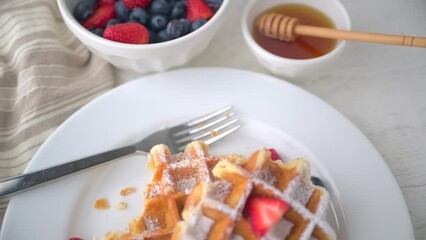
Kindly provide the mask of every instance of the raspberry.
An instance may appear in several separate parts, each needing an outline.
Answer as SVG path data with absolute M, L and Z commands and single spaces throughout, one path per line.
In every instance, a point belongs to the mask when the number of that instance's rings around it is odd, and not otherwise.
M 276 160 L 282 160 L 281 156 L 280 156 L 276 150 L 272 148 L 268 149 L 269 152 L 270 150 L 271 156 L 271 160 L 275 161 Z

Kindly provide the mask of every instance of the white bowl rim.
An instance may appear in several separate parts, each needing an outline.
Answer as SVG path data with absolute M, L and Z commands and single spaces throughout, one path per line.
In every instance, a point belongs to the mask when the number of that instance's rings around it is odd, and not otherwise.
M 306 59 L 294 59 L 281 57 L 269 52 L 263 48 L 254 40 L 252 36 L 251 31 L 248 26 L 248 15 L 254 4 L 261 0 L 250 0 L 249 4 L 248 4 L 244 10 L 242 20 L 242 27 L 243 35 L 248 44 L 256 48 L 255 50 L 260 54 L 261 54 L 272 61 L 276 62 L 289 63 L 297 65 L 303 65 L 314 64 L 328 59 L 332 57 L 337 54 L 343 50 L 346 44 L 345 40 L 340 41 L 336 47 L 330 52 L 318 57 Z M 347 30 L 351 30 L 351 23 L 349 15 L 346 9 L 343 5 L 339 0 L 331 0 L 337 7 L 343 15 L 345 21 L 347 25 Z
M 92 41 L 96 44 L 101 44 L 107 47 L 119 48 L 129 50 L 144 49 L 148 49 L 152 50 L 169 46 L 173 46 L 182 42 L 196 37 L 201 34 L 208 29 L 223 15 L 226 8 L 231 0 L 224 0 L 222 4 L 218 10 L 213 17 L 208 20 L 201 28 L 193 32 L 187 34 L 181 37 L 171 40 L 159 43 L 147 44 L 130 44 L 112 41 L 107 39 L 105 39 L 92 33 L 83 27 L 74 17 L 69 10 L 65 4 L 65 0 L 57 0 L 58 5 L 62 15 L 64 21 L 68 20 L 69 24 L 71 24 L 74 29 L 79 32 Z

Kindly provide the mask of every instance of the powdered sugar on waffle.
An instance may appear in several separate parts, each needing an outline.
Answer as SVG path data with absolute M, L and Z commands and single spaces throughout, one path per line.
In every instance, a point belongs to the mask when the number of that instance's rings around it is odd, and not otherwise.
M 207 192 L 207 197 L 208 197 L 215 200 L 220 202 L 224 202 L 226 197 L 229 195 L 232 189 L 232 184 L 228 183 L 230 182 L 222 181 L 216 181 L 218 182 L 214 182 L 211 187 L 213 188 L 213 190 Z
M 176 190 L 179 192 L 185 192 L 185 194 L 189 194 L 190 192 L 197 182 L 195 177 L 188 177 L 190 178 L 185 178 L 179 179 L 176 183 Z
M 301 239 L 311 239 L 313 230 L 317 226 L 321 228 L 332 240 L 336 238 L 334 231 L 324 220 L 324 216 L 329 200 L 329 195 L 325 190 L 312 184 L 306 176 L 309 171 L 306 167 L 306 163 L 300 159 L 296 163 L 302 165 L 296 165 L 300 171 L 287 185 L 283 192 L 274 186 L 277 180 L 270 165 L 263 169 L 259 167 L 251 174 L 240 165 L 232 164 L 231 162 L 227 163 L 222 161 L 218 169 L 218 173 L 223 175 L 216 175 L 216 168 L 213 172 L 215 176 L 220 179 L 209 186 L 208 191 L 208 196 L 216 196 L 214 192 L 215 188 L 213 184 L 232 185 L 232 183 L 228 182 L 219 176 L 227 176 L 234 174 L 245 177 L 249 182 L 245 188 L 238 204 L 233 208 L 224 203 L 226 191 L 220 191 L 217 197 L 205 197 L 198 206 L 202 205 L 216 210 L 225 214 L 235 221 L 242 211 L 249 195 L 253 187 L 259 190 L 266 191 L 270 195 L 283 200 L 291 207 L 291 209 L 301 215 L 308 223 L 302 234 Z M 266 236 L 265 239 L 284 239 L 289 235 L 294 224 L 284 219 Z M 314 207 L 313 212 L 306 208 L 306 205 L 310 199 L 315 189 L 320 192 L 317 193 L 320 198 L 318 204 Z M 232 225 L 230 229 L 223 229 L 231 235 Z M 193 212 L 193 214 L 203 214 L 199 210 L 198 213 Z M 231 236 L 235 239 L 239 236 Z
M 148 217 L 143 220 L 145 220 L 145 224 L 147 228 L 148 231 L 159 229 L 158 222 L 159 224 L 159 220 L 155 218 L 148 218 Z
M 285 193 L 279 191 L 275 188 L 268 185 L 263 181 L 257 179 L 253 182 L 264 184 L 263 187 L 273 192 L 275 196 L 276 196 L 288 203 L 292 208 L 294 210 L 303 216 L 303 218 L 310 221 L 309 225 L 305 230 L 301 238 L 302 239 L 310 239 L 313 230 L 316 225 L 321 226 L 324 231 L 333 239 L 336 239 L 336 237 L 333 229 L 323 220 L 325 212 L 328 206 L 329 199 L 329 195 L 325 190 L 321 197 L 320 202 L 315 213 L 310 212 L 305 206 L 306 202 L 304 205 L 296 199 L 293 199 L 291 196 L 292 190 L 283 192 Z M 297 177 L 291 182 L 290 186 L 296 186 L 299 179 Z M 285 234 L 281 236 L 286 236 Z
M 156 184 L 152 184 L 148 189 L 146 196 L 151 197 L 177 192 L 184 192 L 187 196 L 198 181 L 202 181 L 209 182 L 213 181 L 213 176 L 212 176 L 210 167 L 214 166 L 216 162 L 220 160 L 220 157 L 209 157 L 207 151 L 203 144 L 195 142 L 188 145 L 188 151 L 170 156 L 167 147 L 157 146 L 152 154 L 152 157 L 158 166 L 160 161 L 165 168 L 159 168 L 161 172 L 161 177 Z
M 224 203 L 225 199 L 230 193 L 232 190 L 232 184 L 228 182 L 220 180 L 208 185 L 207 189 L 203 189 L 203 201 L 200 202 L 189 211 L 190 215 L 185 223 L 187 227 L 185 229 L 182 234 L 182 239 L 206 239 L 209 232 L 215 221 L 205 216 L 204 216 L 202 211 L 203 207 L 211 208 L 226 214 L 234 223 L 237 218 L 240 212 Z M 230 228 L 224 229 L 230 236 L 233 226 L 228 227 Z
M 238 231 L 244 226 L 240 224 L 248 221 L 242 213 L 244 206 L 252 191 L 257 194 L 258 189 L 265 190 L 266 195 L 282 199 L 299 215 L 308 222 L 301 239 L 311 239 L 314 228 L 318 227 L 329 235 L 332 240 L 336 238 L 334 231 L 323 219 L 329 202 L 329 196 L 327 192 L 319 195 L 319 204 L 312 212 L 305 207 L 307 203 L 318 188 L 312 184 L 306 176 L 309 175 L 309 170 L 303 169 L 306 164 L 301 167 L 304 172 L 300 173 L 293 178 L 294 175 L 288 175 L 292 178 L 282 193 L 275 185 L 281 184 L 283 174 L 277 174 L 281 166 L 264 164 L 271 164 L 263 159 L 258 161 L 256 166 L 257 170 L 246 169 L 243 160 L 231 157 L 220 162 L 228 162 L 233 165 L 222 165 L 225 178 L 229 180 L 229 182 L 219 177 L 215 180 L 211 170 L 221 158 L 208 156 L 206 145 L 197 143 L 183 153 L 173 155 L 161 148 L 153 153 L 157 164 L 165 163 L 164 168 L 156 168 L 156 180 L 151 183 L 148 188 L 147 197 L 161 196 L 166 193 L 183 192 L 188 195 L 198 182 L 212 182 L 204 185 L 201 201 L 193 203 L 197 204 L 188 209 L 184 218 L 183 227 L 179 231 L 181 239 L 206 239 L 212 230 L 216 218 L 210 218 L 204 215 L 205 211 L 216 211 L 222 213 L 216 216 L 228 215 L 224 219 L 231 219 L 231 226 L 222 229 L 222 233 L 226 232 L 231 239 L 238 240 L 243 239 L 242 236 L 232 234 L 234 224 L 238 224 Z M 284 239 L 290 234 L 294 224 L 288 220 L 282 218 L 263 239 Z M 158 224 L 159 219 L 152 219 L 144 217 L 147 231 L 164 230 Z M 238 199 L 227 202 L 228 197 L 234 189 L 239 189 L 245 187 Z M 240 176 L 243 181 L 233 179 L 234 173 Z M 148 236 L 144 232 L 141 236 Z M 173 227 L 167 230 L 173 231 Z M 235 200 L 239 201 L 235 205 Z
M 271 171 L 270 168 L 269 168 L 264 171 L 259 174 L 261 174 L 260 178 L 262 179 L 266 182 L 271 185 L 274 185 L 277 179 L 276 178 L 276 177 L 272 175 L 270 171 Z
M 160 194 L 160 189 L 159 185 L 152 185 L 149 189 L 148 194 L 147 192 L 147 197 L 152 197 L 159 196 Z
M 230 240 L 245 240 L 242 236 L 234 234 L 232 236 L 231 234 Z
M 309 239 L 313 230 L 308 230 L 321 223 L 321 227 L 324 226 L 324 229 L 333 236 L 334 232 L 323 219 L 328 206 L 329 198 L 329 194 L 324 190 L 317 208 L 315 213 L 310 212 L 305 206 L 311 197 L 315 188 L 318 188 L 310 182 L 304 181 L 303 175 L 307 173 L 302 172 L 291 181 L 287 187 L 284 192 L 277 191 L 277 189 L 271 186 L 268 182 L 263 179 L 257 179 L 254 181 L 258 184 L 262 184 L 264 188 L 271 191 L 289 204 L 294 209 L 299 213 L 306 219 L 311 220 L 310 225 L 305 232 L 306 236 L 306 239 Z
M 289 195 L 289 197 L 297 201 L 303 205 L 307 205 L 306 204 L 310 198 L 314 189 L 313 185 L 302 180 L 302 178 L 300 175 L 293 179 L 288 188 L 286 189 L 285 194 Z
M 205 216 L 200 215 L 193 223 L 192 227 L 190 227 L 191 231 L 184 239 L 206 239 L 208 232 L 209 234 L 209 229 L 211 228 L 214 223 L 215 222 L 211 219 Z
M 198 181 L 202 181 L 211 182 L 212 178 L 210 171 L 206 163 L 206 158 L 202 157 L 197 159 L 187 157 L 182 159 L 184 160 L 169 165 L 169 168 L 165 169 L 163 173 L 162 179 L 163 183 L 168 185 L 173 186 L 175 192 L 185 192 L 185 194 L 189 194 L 192 189 Z
M 283 236 L 287 236 L 290 232 L 293 226 L 294 226 L 293 223 L 283 218 L 279 221 L 276 224 L 267 234 L 265 237 L 265 239 L 272 240 L 282 240 L 283 238 Z
M 196 234 L 194 235 L 198 238 L 196 239 L 202 239 L 201 236 L 207 232 L 207 234 L 209 229 L 210 229 L 214 222 L 213 220 L 207 217 L 203 216 L 197 220 L 199 224 L 197 225 L 200 227 L 196 229 Z
M 213 220 L 207 217 L 202 214 L 202 206 L 203 205 L 199 204 L 193 207 L 189 212 L 189 215 L 186 220 L 186 226 L 182 231 L 182 239 L 206 239 L 208 233 L 214 222 Z M 203 194 L 207 194 L 206 190 Z

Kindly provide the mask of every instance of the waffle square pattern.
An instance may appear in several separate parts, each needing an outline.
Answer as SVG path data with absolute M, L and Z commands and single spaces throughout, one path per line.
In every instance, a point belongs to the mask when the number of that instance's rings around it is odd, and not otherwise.
M 310 182 L 310 175 L 309 166 L 305 160 L 300 158 L 285 163 L 281 161 L 272 161 L 270 152 L 264 148 L 254 153 L 246 162 L 238 163 L 226 160 L 219 162 L 213 170 L 213 174 L 218 180 L 212 183 L 200 182 L 189 195 L 182 213 L 183 221 L 179 222 L 173 237 L 175 239 L 259 239 L 250 227 L 250 221 L 243 211 L 248 198 L 253 195 L 277 198 L 286 202 L 290 207 L 280 222 L 263 238 L 268 239 L 309 239 L 313 238 L 320 239 L 336 239 L 335 233 L 323 218 L 329 202 L 329 196 L 324 188 L 315 186 Z
M 152 181 L 147 185 L 145 198 L 144 209 L 141 215 L 130 222 L 128 232 L 111 232 L 105 238 L 111 240 L 150 239 L 219 239 L 337 239 L 334 231 L 325 220 L 325 215 L 329 202 L 329 194 L 324 188 L 313 185 L 310 179 L 310 170 L 308 162 L 301 158 L 296 159 L 285 162 L 272 160 L 270 151 L 266 149 L 261 149 L 255 152 L 247 159 L 237 154 L 214 156 L 208 155 L 208 146 L 200 141 L 189 143 L 184 152 L 172 156 L 166 145 L 157 145 L 151 149 L 149 157 L 149 167 L 153 173 Z M 247 201 L 254 196 L 270 198 L 285 202 L 288 208 L 278 221 L 266 234 L 260 236 L 252 227 L 252 220 L 246 209 Z

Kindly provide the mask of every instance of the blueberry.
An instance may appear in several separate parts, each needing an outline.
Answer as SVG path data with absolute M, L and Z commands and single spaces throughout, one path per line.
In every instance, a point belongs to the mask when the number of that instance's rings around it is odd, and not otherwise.
M 166 30 L 162 30 L 158 32 L 157 37 L 157 42 L 162 42 L 169 41 L 170 39 L 170 35 L 169 37 L 166 31 Z
M 178 1 L 173 7 L 170 13 L 170 18 L 173 19 L 177 19 L 185 17 L 187 13 L 187 6 L 186 2 L 182 1 Z
M 322 187 L 325 187 L 323 183 L 320 178 L 319 178 L 315 176 L 311 176 L 311 181 L 314 185 Z
M 94 11 L 97 7 L 97 3 L 96 0 L 81 0 L 75 7 L 73 13 L 74 17 L 78 20 L 83 21 L 87 19 L 92 15 Z
M 183 32 L 183 27 L 184 29 L 183 23 L 179 20 L 173 20 L 169 22 L 166 28 L 166 31 L 169 37 L 172 39 L 178 38 L 184 35 Z
M 168 15 L 172 7 L 172 5 L 168 2 L 165 0 L 154 0 L 151 4 L 150 9 L 151 13 L 156 14 L 161 14 Z
M 217 11 L 218 8 L 222 5 L 223 1 L 224 0 L 205 0 L 205 1 L 207 4 L 208 5 L 214 10 Z
M 110 27 L 109 26 L 121 23 L 121 21 L 115 18 L 112 18 L 114 19 L 110 19 L 106 24 L 106 27 Z
M 159 31 L 165 29 L 167 25 L 168 21 L 167 17 L 163 15 L 160 14 L 156 14 L 151 17 L 149 26 L 150 26 L 152 30 L 157 31 Z
M 178 0 L 164 0 L 167 2 L 171 5 L 173 6 L 176 2 Z M 187 0 L 182 0 L 185 1 Z
M 190 32 L 191 28 L 191 23 L 188 19 L 184 18 L 183 18 L 178 21 L 182 22 L 183 26 L 183 31 L 182 29 L 183 35 L 189 34 L 188 33 Z
M 116 18 L 124 22 L 128 21 L 129 17 L 129 14 L 130 10 L 126 7 L 122 1 L 118 1 L 117 3 L 116 1 L 115 8 Z
M 96 9 L 98 5 L 97 3 L 99 2 L 96 0 L 83 0 L 80 2 L 85 2 L 89 4 L 93 9 Z
M 147 11 L 141 8 L 135 8 L 130 12 L 129 19 L 130 20 L 135 20 L 141 24 L 146 26 L 148 24 L 150 16 L 149 15 Z
M 202 26 L 208 21 L 204 19 L 198 19 L 194 21 L 191 26 L 191 32 L 192 32 L 198 29 Z
M 93 33 L 101 37 L 102 37 L 104 30 L 105 29 L 99 28 L 89 28 L 88 30 Z
M 151 30 L 149 30 L 149 43 L 156 43 L 157 41 L 157 33 Z

